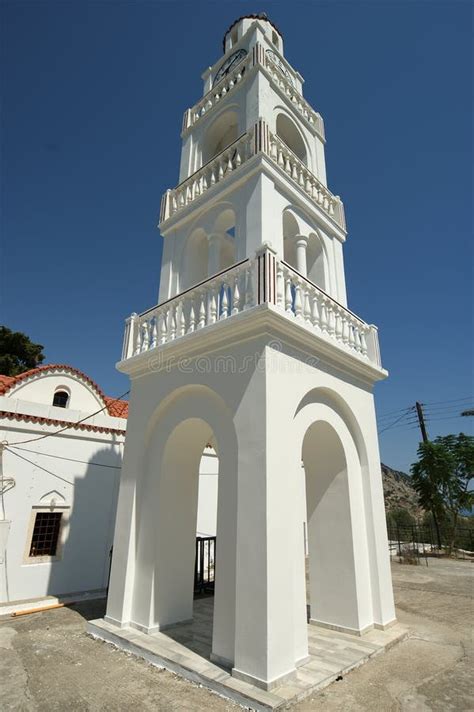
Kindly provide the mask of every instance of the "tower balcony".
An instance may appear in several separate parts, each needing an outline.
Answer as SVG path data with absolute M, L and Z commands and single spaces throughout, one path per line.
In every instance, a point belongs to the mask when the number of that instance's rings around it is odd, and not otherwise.
M 297 90 L 295 86 L 282 72 L 275 63 L 269 59 L 261 43 L 256 43 L 251 52 L 244 57 L 233 69 L 229 74 L 216 84 L 192 107 L 186 110 L 183 117 L 182 133 L 186 133 L 193 127 L 205 116 L 209 115 L 229 93 L 233 92 L 243 80 L 247 80 L 259 67 L 280 95 L 290 103 L 307 123 L 313 129 L 324 139 L 324 123 L 320 114 L 316 112 Z
M 249 163 L 259 155 L 265 155 L 277 169 L 285 175 L 317 206 L 345 232 L 346 227 L 343 203 L 339 196 L 334 196 L 290 149 L 279 136 L 270 131 L 266 122 L 260 119 L 254 126 L 175 188 L 167 190 L 162 199 L 160 213 L 160 226 L 192 203 L 205 197 L 210 198 L 215 185 L 228 180 L 232 174 L 243 170 L 244 165 Z
M 382 373 L 377 328 L 366 323 L 278 257 L 272 248 L 265 244 L 252 259 L 244 260 L 141 314 L 133 314 L 127 319 L 123 345 L 122 363 L 143 355 L 155 356 L 168 346 L 180 342 L 187 348 L 198 333 L 213 335 L 221 342 L 223 333 L 219 328 L 225 323 L 234 335 L 251 322 L 257 324 L 259 315 L 274 317 L 278 329 L 296 334 L 315 353 L 331 353 L 341 360 L 356 362 L 363 369 L 368 366 Z

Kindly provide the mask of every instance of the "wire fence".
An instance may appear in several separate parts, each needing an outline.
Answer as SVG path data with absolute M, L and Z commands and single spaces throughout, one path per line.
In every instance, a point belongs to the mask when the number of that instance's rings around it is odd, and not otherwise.
M 450 554 L 456 558 L 474 560 L 474 530 L 466 527 L 457 528 L 454 538 L 452 530 L 448 528 L 440 528 L 439 535 L 434 527 L 429 525 L 418 525 L 400 526 L 389 524 L 388 529 L 389 550 L 391 556 L 418 564 L 423 557 L 428 565 L 428 557 L 438 557 Z

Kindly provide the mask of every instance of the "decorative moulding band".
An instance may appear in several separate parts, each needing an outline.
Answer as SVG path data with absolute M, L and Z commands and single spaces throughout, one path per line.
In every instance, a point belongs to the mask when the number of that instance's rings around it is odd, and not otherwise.
M 56 426 L 89 431 L 93 432 L 125 435 L 126 431 L 122 429 L 117 429 L 99 426 L 83 423 L 78 423 L 25 414 L 6 411 L 0 411 L 0 418 L 6 418 L 10 420 L 14 420 L 38 424 Z

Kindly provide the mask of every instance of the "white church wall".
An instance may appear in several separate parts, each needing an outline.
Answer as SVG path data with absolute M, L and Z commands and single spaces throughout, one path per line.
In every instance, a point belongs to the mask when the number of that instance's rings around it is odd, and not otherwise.
M 5 518 L 11 521 L 7 547 L 7 557 L 1 575 L 4 600 L 17 600 L 44 596 L 103 589 L 107 586 L 110 549 L 112 545 L 123 436 L 95 436 L 91 433 L 69 433 L 65 436 L 48 438 L 19 446 L 16 456 L 9 452 L 4 453 L 4 475 L 14 478 L 15 486 L 4 494 Z M 29 556 L 35 513 L 39 512 L 63 512 L 58 552 L 54 558 Z M 0 421 L 0 437 L 12 444 L 56 430 L 56 427 L 12 427 L 12 422 L 5 418 Z
M 41 404 L 41 406 L 48 405 L 52 406 L 55 391 L 64 390 L 70 394 L 67 408 L 76 411 L 93 412 L 103 406 L 102 400 L 89 385 L 85 385 L 69 373 L 59 373 L 54 372 L 41 374 L 41 378 L 35 376 L 14 386 L 14 397 L 22 400 Z M 63 412 L 67 409 L 55 408 L 56 413 Z

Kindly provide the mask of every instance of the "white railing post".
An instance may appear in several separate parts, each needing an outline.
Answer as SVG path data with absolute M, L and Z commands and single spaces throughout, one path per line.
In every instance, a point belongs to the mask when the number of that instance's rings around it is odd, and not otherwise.
M 137 323 L 138 317 L 136 313 L 132 313 L 125 321 L 125 327 L 122 354 L 122 360 L 125 360 L 134 355 L 137 336 Z

